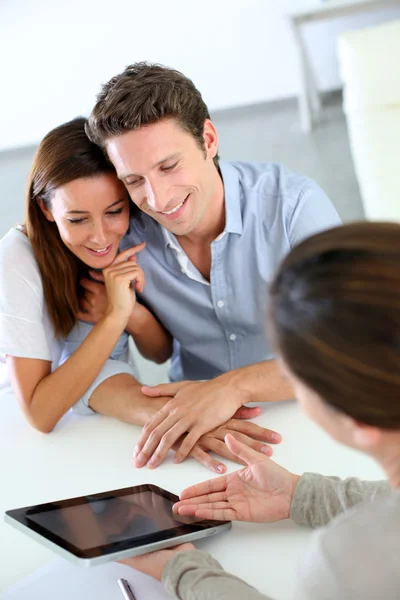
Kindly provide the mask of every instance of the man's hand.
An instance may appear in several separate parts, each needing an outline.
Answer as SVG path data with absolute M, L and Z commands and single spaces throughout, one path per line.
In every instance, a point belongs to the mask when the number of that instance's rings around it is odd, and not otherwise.
M 169 451 L 180 437 L 187 434 L 176 453 L 175 462 L 179 463 L 189 454 L 200 437 L 228 421 L 241 407 L 243 400 L 238 393 L 216 379 L 203 382 L 181 382 L 177 384 L 167 384 L 158 386 L 154 388 L 143 387 L 142 391 L 146 394 L 153 397 L 170 395 L 174 396 L 145 426 L 137 444 L 134 455 L 135 466 L 141 467 L 146 464 L 150 467 L 156 467 L 162 462 Z M 268 436 L 263 440 L 272 443 L 278 443 L 281 438 L 276 432 L 265 430 Z M 253 410 L 246 408 L 248 412 Z
M 158 551 L 122 560 L 120 562 L 153 578 L 159 581 L 161 581 L 163 571 L 168 560 L 175 554 L 178 552 L 190 551 L 196 548 L 190 543 L 186 543 L 172 548 Z
M 256 522 L 269 522 L 288 518 L 290 514 L 290 508 L 295 488 L 299 477 L 291 473 L 268 458 L 238 441 L 231 435 L 227 435 L 225 441 L 230 451 L 247 465 L 245 468 L 225 476 L 204 482 L 188 488 L 180 496 L 180 501 L 173 506 L 173 512 L 183 516 L 194 516 L 201 519 L 224 520 L 232 520 Z
M 84 293 L 80 303 L 82 310 L 78 316 L 80 320 L 96 324 L 103 318 L 107 311 L 108 303 L 106 289 L 104 283 L 84 278 L 80 280 L 80 286 L 84 289 Z
M 191 451 L 189 455 L 207 468 L 220 474 L 226 472 L 226 465 L 210 456 L 211 451 L 225 458 L 241 464 L 245 464 L 240 458 L 231 452 L 225 442 L 225 437 L 229 432 L 237 439 L 241 441 L 246 447 L 251 448 L 268 456 L 272 456 L 272 449 L 264 442 L 269 440 L 272 432 L 253 423 L 248 422 L 235 419 L 230 419 L 228 422 L 201 437 Z M 174 447 L 179 446 L 179 440 Z

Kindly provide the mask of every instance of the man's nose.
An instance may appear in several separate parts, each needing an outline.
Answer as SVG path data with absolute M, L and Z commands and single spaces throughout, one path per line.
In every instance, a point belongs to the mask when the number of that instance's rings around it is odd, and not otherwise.
M 164 210 L 167 203 L 166 198 L 164 187 L 161 182 L 153 182 L 147 181 L 144 187 L 145 201 L 147 205 L 150 209 L 154 211 L 159 212 Z

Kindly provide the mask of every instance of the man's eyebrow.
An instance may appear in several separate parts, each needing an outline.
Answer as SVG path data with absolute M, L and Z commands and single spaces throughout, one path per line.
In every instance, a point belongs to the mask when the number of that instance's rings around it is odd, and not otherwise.
M 158 167 L 169 160 L 177 159 L 180 157 L 181 153 L 179 152 L 175 152 L 163 158 L 155 163 L 152 168 L 154 168 Z M 129 177 L 141 177 L 143 176 L 138 173 L 122 173 L 124 174 L 119 174 L 118 177 L 121 181 Z
M 119 199 L 107 207 L 105 210 L 108 210 L 113 207 L 125 201 L 125 200 L 126 199 L 122 198 L 120 199 Z M 82 211 L 76 210 L 72 210 L 70 211 L 66 211 L 66 214 L 87 214 L 90 212 L 88 211 Z

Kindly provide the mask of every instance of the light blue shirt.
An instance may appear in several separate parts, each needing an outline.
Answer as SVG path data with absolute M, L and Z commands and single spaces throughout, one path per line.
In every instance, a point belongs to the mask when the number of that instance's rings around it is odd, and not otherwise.
M 132 219 L 130 228 L 122 243 L 122 250 L 144 240 L 148 245 L 138 256 L 138 262 L 145 272 L 146 284 L 141 300 L 169 330 L 175 341 L 169 376 L 172 381 L 187 379 L 209 379 L 231 370 L 273 358 L 272 351 L 266 336 L 267 289 L 277 267 L 286 254 L 303 239 L 317 232 L 340 224 L 339 216 L 328 198 L 315 182 L 274 163 L 222 163 L 220 164 L 225 192 L 226 218 L 225 230 L 211 245 L 212 260 L 210 282 L 206 281 L 181 248 L 178 239 L 145 213 L 137 211 Z

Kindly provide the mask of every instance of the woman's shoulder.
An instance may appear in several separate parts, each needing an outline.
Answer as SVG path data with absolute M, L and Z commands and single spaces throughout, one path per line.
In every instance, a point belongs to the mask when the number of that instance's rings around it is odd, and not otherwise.
M 400 590 L 400 573 L 397 562 L 400 555 L 400 492 L 396 491 L 385 496 L 377 496 L 371 500 L 360 503 L 334 519 L 330 523 L 313 534 L 308 551 L 304 557 L 302 572 L 304 583 L 312 581 L 315 587 L 320 580 L 322 588 L 330 579 L 337 587 L 336 594 L 331 597 L 352 597 L 350 593 L 353 584 L 359 589 L 365 591 L 365 598 L 393 598 L 385 593 L 385 585 L 396 585 Z M 396 574 L 395 581 L 389 577 L 387 573 Z
M 29 239 L 23 231 L 22 227 L 17 227 L 9 230 L 0 240 L 0 260 L 16 258 L 20 259 L 25 257 L 28 259 L 35 260 L 33 250 Z
M 15 275 L 17 273 L 24 277 L 25 279 L 39 283 L 40 277 L 39 267 L 38 267 L 31 244 L 28 238 L 21 229 L 14 228 L 7 232 L 7 234 L 0 239 L 0 269 L 1 279 L 3 280 Z

